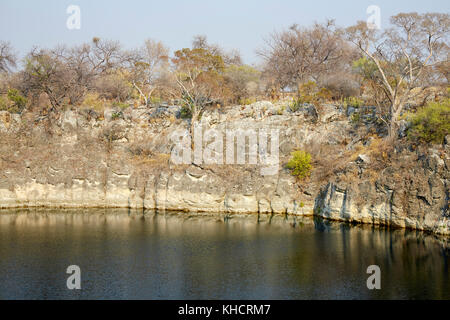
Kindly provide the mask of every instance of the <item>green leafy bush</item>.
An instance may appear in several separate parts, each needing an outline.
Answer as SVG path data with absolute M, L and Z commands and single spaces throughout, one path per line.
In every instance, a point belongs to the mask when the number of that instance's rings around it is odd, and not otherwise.
M 113 107 L 117 107 L 123 110 L 129 107 L 129 104 L 128 103 L 118 102 L 117 101 L 112 103 Z
M 23 96 L 20 93 L 17 89 L 9 89 L 7 94 L 9 99 L 14 103 L 14 107 L 16 107 L 17 108 L 19 112 L 23 110 L 27 103 L 27 99 Z
M 153 96 L 149 97 L 149 99 L 148 103 L 151 104 L 156 105 L 162 103 L 162 99 L 160 97 L 156 97 Z
M 345 98 L 343 104 L 343 105 L 345 108 L 352 107 L 357 108 L 361 107 L 364 103 L 362 100 L 356 97 L 350 96 L 352 97 Z
M 180 110 L 180 117 L 183 119 L 188 119 L 192 118 L 192 111 L 189 105 L 185 104 L 187 105 L 183 105 Z
M 361 113 L 359 112 L 355 112 L 351 115 L 350 120 L 351 123 L 356 125 L 360 123 L 361 119 Z
M 366 57 L 364 57 L 354 61 L 352 66 L 353 70 L 354 71 L 361 76 L 366 80 L 370 80 L 375 78 L 379 71 L 377 65 L 371 60 Z
M 304 102 L 300 99 L 294 99 L 293 101 L 289 103 L 289 109 L 294 112 L 298 111 L 302 106 L 303 108 L 303 104 Z
M 242 105 L 249 105 L 257 101 L 255 100 L 257 99 L 247 98 L 242 98 L 240 99 L 239 100 L 239 104 Z
M 116 120 L 122 118 L 123 118 L 123 113 L 120 111 L 116 111 L 111 114 L 111 118 L 112 120 Z
M 288 162 L 286 167 L 291 170 L 291 174 L 301 179 L 305 178 L 310 175 L 312 168 L 311 159 L 311 155 L 308 153 L 304 151 L 295 151 L 291 153 L 292 158 Z
M 280 106 L 277 111 L 278 116 L 279 115 L 283 115 L 284 112 L 286 108 L 286 106 Z
M 1 95 L 0 98 L 0 111 L 7 111 L 11 113 L 20 113 L 25 107 L 27 103 L 27 99 L 21 95 L 19 91 L 15 89 L 9 89 L 7 95 Z
M 417 110 L 417 112 L 409 115 L 411 126 L 408 132 L 408 137 L 412 140 L 429 143 L 443 143 L 444 137 L 450 133 L 450 99 L 447 98 L 441 102 L 433 102 L 428 104 L 424 107 Z

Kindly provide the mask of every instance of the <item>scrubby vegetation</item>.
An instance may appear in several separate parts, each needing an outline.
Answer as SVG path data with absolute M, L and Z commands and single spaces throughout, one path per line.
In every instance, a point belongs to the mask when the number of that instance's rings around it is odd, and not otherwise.
M 450 134 L 450 99 L 448 98 L 440 102 L 433 102 L 424 107 L 420 108 L 417 112 L 410 115 L 411 128 L 409 129 L 408 134 L 409 138 L 415 141 L 419 141 L 429 143 L 443 143 L 445 136 Z
M 7 92 L 6 96 L 0 96 L 0 111 L 7 111 L 11 113 L 20 113 L 25 107 L 27 103 L 27 99 L 21 95 L 21 93 L 16 89 L 9 89 Z
M 291 158 L 287 164 L 286 167 L 291 170 L 291 174 L 296 177 L 300 179 L 303 179 L 309 176 L 311 172 L 312 168 L 311 159 L 311 154 L 308 154 L 310 153 L 303 151 L 300 150 L 292 152 L 291 157 Z
M 150 108 L 162 105 L 178 104 L 182 106 L 181 119 L 192 119 L 191 124 L 200 118 L 205 108 L 250 104 L 260 100 L 277 100 L 286 98 L 288 102 L 278 109 L 278 113 L 294 112 L 311 105 L 320 112 L 320 105 L 332 103 L 348 110 L 349 121 L 358 125 L 367 117 L 362 108 L 369 105 L 376 108 L 376 124 L 386 130 L 379 130 L 380 134 L 394 139 L 398 136 L 399 124 L 406 112 L 412 113 L 418 107 L 418 113 L 407 118 L 411 123 L 409 138 L 424 142 L 440 142 L 448 131 L 445 121 L 448 117 L 448 100 L 421 108 L 429 101 L 442 99 L 448 87 L 449 43 L 450 18 L 448 14 L 432 13 L 401 13 L 391 18 L 391 28 L 384 32 L 370 29 L 363 21 L 345 29 L 335 26 L 334 20 L 305 27 L 293 25 L 289 28 L 269 35 L 266 46 L 257 52 L 264 62 L 257 67 L 244 64 L 237 50 L 227 51 L 218 45 L 209 43 L 204 35 L 194 37 L 191 47 L 177 50 L 172 54 L 161 41 L 148 40 L 139 48 L 125 51 L 119 42 L 95 38 L 89 43 L 71 47 L 61 46 L 54 48 L 34 48 L 19 62 L 9 42 L 0 42 L 0 110 L 13 113 L 30 112 L 56 120 L 59 112 L 68 108 L 92 109 L 100 115 L 105 107 L 113 107 L 120 111 L 129 107 L 143 106 Z

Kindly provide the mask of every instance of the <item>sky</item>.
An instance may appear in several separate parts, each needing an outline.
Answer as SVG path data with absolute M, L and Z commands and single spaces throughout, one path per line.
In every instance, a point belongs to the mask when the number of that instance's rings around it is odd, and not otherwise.
M 271 0 L 208 0 L 146 0 L 39 0 L 0 0 L 0 40 L 9 41 L 21 58 L 34 46 L 53 47 L 59 44 L 73 45 L 91 41 L 94 36 L 105 39 L 118 40 L 127 48 L 140 47 L 147 38 L 160 40 L 173 51 L 190 46 L 194 35 L 206 35 L 210 43 L 216 43 L 227 49 L 238 48 L 246 64 L 257 64 L 259 59 L 255 51 L 264 46 L 264 41 L 272 32 L 282 30 L 295 23 L 301 26 L 307 26 L 315 22 L 322 22 L 330 18 L 335 19 L 337 24 L 345 27 L 353 24 L 358 20 L 366 21 L 369 16 L 366 11 L 370 5 L 377 5 L 380 9 L 382 29 L 388 25 L 390 16 L 402 12 L 433 12 L 450 13 L 450 0 L 350 0 Z M 80 9 L 80 29 L 68 29 L 66 23 L 71 14 L 66 12 L 69 5 L 77 5 Z

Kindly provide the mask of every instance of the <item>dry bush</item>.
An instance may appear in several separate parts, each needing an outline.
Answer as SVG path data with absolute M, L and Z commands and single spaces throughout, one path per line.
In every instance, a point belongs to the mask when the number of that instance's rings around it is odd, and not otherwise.
M 292 88 L 311 79 L 318 80 L 327 75 L 334 74 L 346 69 L 351 62 L 353 58 L 355 50 L 351 48 L 343 39 L 339 30 L 331 19 L 322 24 L 315 23 L 312 27 L 302 28 L 297 25 L 292 25 L 289 29 L 273 33 L 266 41 L 266 47 L 257 52 L 264 59 L 265 63 L 264 71 L 265 75 L 273 79 L 273 83 L 278 89 Z
M 143 142 L 142 141 L 134 143 L 128 147 L 128 151 L 132 156 L 145 157 L 150 157 L 154 156 L 154 153 L 149 142 Z
M 331 95 L 334 100 L 340 100 L 348 97 L 355 96 L 360 96 L 360 86 L 358 82 L 354 78 L 354 76 L 349 73 L 340 73 L 338 74 L 334 74 L 325 78 L 321 80 L 320 84 L 331 92 Z
M 312 155 L 313 161 L 314 171 L 313 171 L 315 179 L 319 181 L 324 181 L 337 172 L 342 171 L 346 166 L 350 160 L 348 154 L 348 153 L 343 152 L 343 145 L 330 145 L 317 142 L 314 141 L 309 144 L 305 146 L 305 150 Z
M 170 154 L 165 154 L 159 153 L 157 154 L 152 154 L 152 156 L 139 155 L 135 155 L 131 158 L 131 162 L 138 167 L 142 167 L 156 169 L 161 169 L 169 167 L 170 163 Z
M 364 150 L 366 154 L 370 157 L 371 161 L 369 167 L 374 170 L 380 170 L 385 168 L 390 165 L 392 156 L 394 151 L 394 146 L 391 141 L 375 136 L 372 140 L 369 146 Z
M 126 80 L 124 76 L 119 72 L 115 72 L 105 75 L 99 76 L 94 85 L 95 89 L 99 95 L 100 98 L 108 99 L 111 100 L 124 101 L 130 97 L 132 93 L 132 88 Z
M 84 109 L 90 109 L 100 113 L 103 113 L 104 110 L 106 105 L 106 101 L 105 100 L 100 98 L 99 94 L 95 92 L 89 92 L 85 97 L 82 103 L 81 104 L 81 108 Z

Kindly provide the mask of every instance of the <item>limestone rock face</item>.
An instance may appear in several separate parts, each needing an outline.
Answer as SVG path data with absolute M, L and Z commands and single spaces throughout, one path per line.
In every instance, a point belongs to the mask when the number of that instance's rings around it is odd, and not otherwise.
M 449 194 L 450 144 L 440 146 L 418 150 L 404 149 L 395 151 L 390 163 L 374 169 L 378 160 L 372 155 L 373 143 L 361 144 L 362 135 L 356 131 L 342 109 L 329 104 L 318 110 L 306 106 L 294 112 L 285 105 L 262 101 L 250 105 L 206 110 L 200 120 L 204 131 L 212 129 L 223 136 L 223 148 L 222 163 L 195 163 L 174 164 L 171 158 L 175 143 L 171 138 L 174 132 L 190 130 L 189 120 L 180 118 L 180 106 L 161 106 L 157 108 L 137 107 L 120 111 L 113 108 L 107 109 L 101 114 L 92 110 L 69 110 L 61 114 L 57 121 L 50 130 L 27 114 L 20 116 L 0 111 L 0 208 L 41 206 L 82 208 L 99 207 L 119 207 L 165 211 L 190 211 L 228 214 L 295 215 L 302 216 L 315 215 L 330 219 L 414 228 L 445 235 L 450 235 Z M 273 174 L 262 174 L 267 166 L 258 158 L 257 163 L 250 163 L 247 156 L 244 163 L 226 163 L 226 132 L 255 133 L 277 131 L 279 136 L 279 161 Z M 311 177 L 303 181 L 297 181 L 285 167 L 291 152 L 303 148 L 317 157 Z M 236 146 L 236 152 L 240 151 L 248 156 L 248 146 Z M 202 141 L 202 151 L 211 149 L 211 141 Z M 321 158 L 329 158 L 329 163 L 320 162 Z M 257 138 L 258 148 L 262 142 Z
M 449 202 L 449 170 L 444 161 L 432 153 L 431 155 L 425 156 L 412 168 L 399 168 L 395 170 L 389 167 L 383 170 L 375 183 L 366 180 L 359 183 L 331 182 L 322 187 L 316 200 L 314 211 L 316 215 L 336 220 L 362 222 L 431 231 L 435 233 L 450 235 Z

